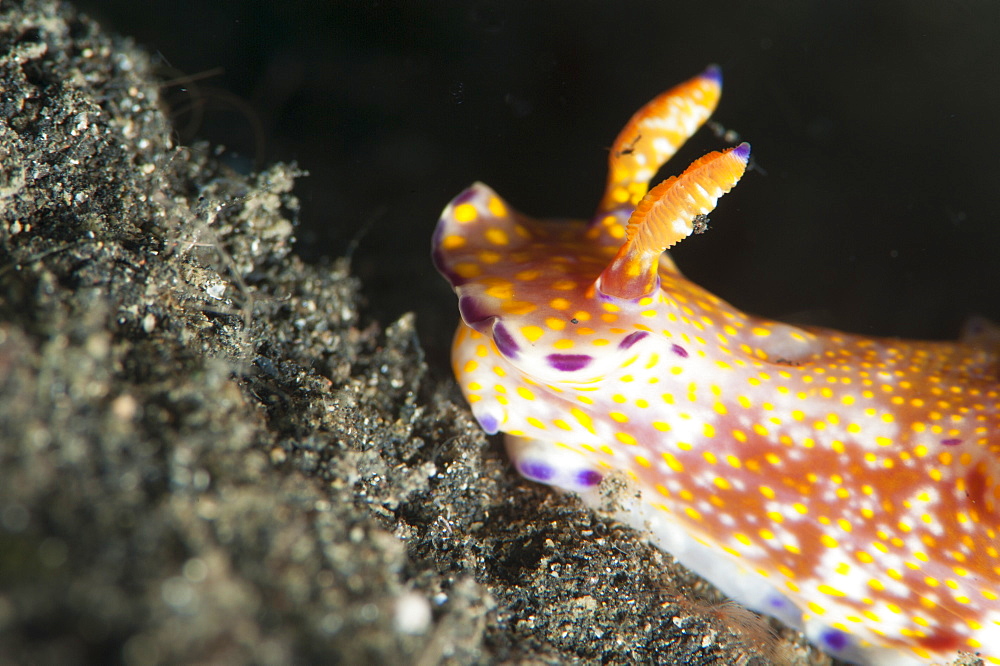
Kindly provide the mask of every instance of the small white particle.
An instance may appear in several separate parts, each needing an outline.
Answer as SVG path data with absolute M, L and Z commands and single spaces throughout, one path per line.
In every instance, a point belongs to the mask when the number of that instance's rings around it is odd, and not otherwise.
M 430 626 L 432 618 L 430 605 L 426 597 L 416 592 L 408 592 L 398 598 L 395 605 L 394 623 L 397 630 L 401 633 L 412 635 L 424 634 Z

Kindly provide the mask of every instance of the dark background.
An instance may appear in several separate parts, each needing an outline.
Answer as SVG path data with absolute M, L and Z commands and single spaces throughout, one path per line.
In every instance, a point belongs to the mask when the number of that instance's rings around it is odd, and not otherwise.
M 354 272 L 364 281 L 369 313 L 385 323 L 408 310 L 416 310 L 423 342 L 441 366 L 457 315 L 454 299 L 429 262 L 430 235 L 442 206 L 473 180 L 484 180 L 516 207 L 535 216 L 588 217 L 602 192 L 607 148 L 628 117 L 649 98 L 716 62 L 724 68 L 724 95 L 715 119 L 752 143 L 758 171 L 748 174 L 713 216 L 710 233 L 687 240 L 673 253 L 686 274 L 747 311 L 877 335 L 952 337 L 968 314 L 1000 315 L 1000 131 L 1000 8 L 994 2 L 698 2 L 332 2 L 328 0 L 80 0 L 75 3 L 115 32 L 130 35 L 156 55 L 165 79 L 164 95 L 183 141 L 201 138 L 227 146 L 226 158 L 241 169 L 294 159 L 312 175 L 296 184 L 303 205 L 298 250 L 309 261 L 320 261 L 352 252 Z M 699 155 L 724 144 L 705 129 L 664 170 L 677 173 Z M 180 76 L 201 77 L 184 85 L 169 82 Z

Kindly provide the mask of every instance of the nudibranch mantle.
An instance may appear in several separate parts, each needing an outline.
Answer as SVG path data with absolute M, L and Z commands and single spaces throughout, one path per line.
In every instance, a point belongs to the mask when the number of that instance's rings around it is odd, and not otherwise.
M 454 371 L 475 416 L 487 433 L 505 432 L 509 455 L 527 478 L 580 493 L 587 503 L 600 504 L 598 485 L 611 474 L 629 479 L 640 493 L 619 515 L 738 601 L 804 630 L 811 640 L 840 658 L 864 664 L 912 664 L 951 660 L 964 650 L 1000 665 L 1000 396 L 998 338 L 995 328 L 970 333 L 958 343 L 874 339 L 825 329 L 792 326 L 748 315 L 684 278 L 664 250 L 698 229 L 717 202 L 742 177 L 750 155 L 746 144 L 702 157 L 681 174 L 648 191 L 648 180 L 711 115 L 722 91 L 719 70 L 714 67 L 652 100 L 633 116 L 610 149 L 607 190 L 590 222 L 536 221 L 517 212 L 480 182 L 458 195 L 443 211 L 432 242 L 435 265 L 457 292 L 462 319 L 452 347 Z

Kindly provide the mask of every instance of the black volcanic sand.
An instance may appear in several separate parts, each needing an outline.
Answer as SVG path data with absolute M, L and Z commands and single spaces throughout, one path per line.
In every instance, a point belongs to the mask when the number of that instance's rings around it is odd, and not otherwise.
M 793 632 L 779 628 L 764 650 L 714 591 L 627 529 L 582 508 L 578 501 L 520 479 L 473 421 L 446 368 L 427 369 L 410 314 L 386 325 L 366 318 L 347 260 L 307 266 L 291 251 L 298 203 L 292 191 L 300 170 L 282 163 L 248 176 L 224 168 L 208 145 L 175 146 L 146 54 L 56 1 L 25 0 L 0 7 L 0 664 L 578 663 L 829 664 Z

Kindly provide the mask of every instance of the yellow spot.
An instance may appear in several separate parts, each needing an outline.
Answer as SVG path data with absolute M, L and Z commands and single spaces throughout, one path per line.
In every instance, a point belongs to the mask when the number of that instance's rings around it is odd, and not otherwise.
M 529 342 L 534 343 L 544 335 L 544 331 L 540 326 L 525 326 L 521 327 L 520 332 Z
M 478 363 L 474 360 L 469 360 L 465 365 L 463 369 L 465 373 L 470 373 L 476 370 Z
M 569 413 L 584 427 L 593 434 L 596 434 L 591 418 L 584 412 L 578 408 L 572 408 Z
M 517 315 L 521 315 L 530 313 L 537 309 L 538 306 L 531 302 L 527 301 L 511 301 L 502 304 L 502 306 L 504 311 L 509 314 Z
M 685 469 L 683 465 L 674 455 L 669 452 L 665 452 L 661 455 L 669 468 L 675 472 L 680 473 Z
M 652 466 L 650 462 L 647 458 L 638 455 L 634 457 L 635 460 L 640 466 L 648 468 Z
M 712 437 L 715 435 L 715 431 L 714 427 L 710 424 L 707 423 L 703 425 L 703 433 L 705 437 Z
M 535 395 L 528 389 L 520 385 L 516 390 L 517 394 L 521 397 L 527 400 L 535 400 Z
M 477 263 L 463 262 L 454 265 L 452 270 L 461 277 L 467 279 L 477 277 L 481 274 L 481 267 Z
M 442 247 L 446 250 L 454 250 L 463 247 L 466 243 L 466 239 L 462 236 L 451 234 L 446 236 L 442 240 Z
M 847 595 L 842 591 L 825 584 L 822 584 L 817 587 L 818 592 L 832 596 L 843 597 Z
M 513 297 L 514 291 L 514 285 L 505 280 L 503 282 L 493 285 L 486 289 L 485 293 L 489 296 L 501 299 L 509 299 Z
M 503 202 L 497 196 L 491 196 L 488 201 L 488 209 L 495 217 L 505 217 L 507 214 L 507 209 Z
M 540 420 L 535 417 L 528 417 L 526 420 L 529 424 L 537 428 L 541 429 L 545 429 L 544 424 Z
M 478 216 L 478 212 L 475 206 L 468 203 L 458 205 L 454 210 L 453 215 L 455 220 L 460 223 L 466 223 L 475 220 Z
M 570 339 L 560 339 L 553 343 L 553 347 L 557 349 L 564 350 L 572 348 L 575 344 L 575 341 Z
M 637 445 L 637 440 L 631 435 L 627 433 L 623 432 L 617 432 L 615 435 L 616 439 L 621 442 L 628 445 Z
M 553 420 L 553 424 L 559 428 L 568 431 L 573 428 L 564 420 L 560 419 Z
M 621 412 L 610 412 L 609 415 L 613 420 L 620 423 L 625 423 L 629 421 L 628 416 Z
M 654 421 L 652 424 L 655 429 L 659 431 L 666 432 L 671 430 L 670 424 L 660 421 Z
M 547 327 L 553 330 L 558 331 L 563 330 L 566 326 L 566 321 L 562 319 L 554 317 L 548 317 L 545 321 Z
M 767 486 L 760 486 L 759 489 L 760 493 L 769 499 L 774 499 L 776 495 L 773 489 Z

